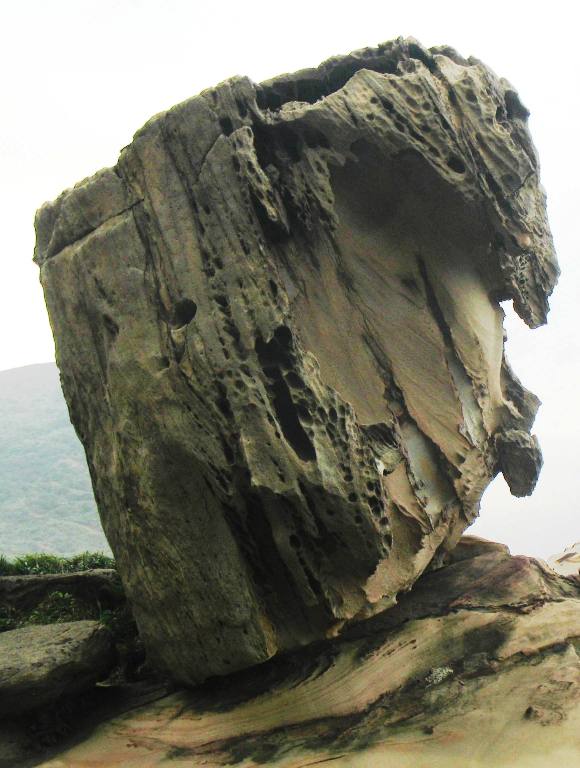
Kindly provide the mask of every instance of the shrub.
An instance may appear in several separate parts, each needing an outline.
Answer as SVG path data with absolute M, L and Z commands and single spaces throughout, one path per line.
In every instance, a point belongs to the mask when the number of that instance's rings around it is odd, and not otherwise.
M 13 575 L 17 572 L 14 564 L 10 561 L 4 556 L 0 554 L 0 576 L 9 575 Z
M 42 574 L 51 574 L 64 572 L 64 559 L 54 555 L 42 553 L 31 553 L 17 557 L 13 560 L 14 572 L 19 575 Z
M 20 556 L 11 561 L 0 554 L 0 576 L 13 575 L 48 574 L 65 573 L 88 570 L 95 568 L 115 568 L 114 559 L 101 552 L 84 552 L 70 557 L 61 557 L 44 553 L 31 553 Z
M 66 567 L 66 572 L 81 571 L 100 568 L 115 568 L 115 562 L 113 558 L 106 555 L 102 552 L 88 552 L 88 551 L 65 559 Z
M 20 626 L 32 624 L 52 624 L 99 617 L 96 606 L 92 606 L 80 601 L 68 592 L 53 591 L 26 616 L 19 621 Z
M 8 630 L 15 629 L 18 625 L 18 618 L 14 610 L 7 606 L 0 606 L 0 633 Z
M 110 609 L 102 606 L 98 600 L 88 597 L 80 598 L 68 592 L 53 590 L 33 609 L 15 609 L 7 605 L 0 605 L 0 632 L 6 631 L 31 624 L 47 624 L 73 621 L 83 619 L 95 619 L 108 626 L 114 636 L 134 635 L 136 630 L 132 630 L 132 620 L 126 606 Z M 85 552 L 67 558 L 44 553 L 32 553 L 20 556 L 11 561 L 0 554 L 0 576 L 70 573 L 98 568 L 114 568 L 115 564 L 113 559 L 101 552 Z

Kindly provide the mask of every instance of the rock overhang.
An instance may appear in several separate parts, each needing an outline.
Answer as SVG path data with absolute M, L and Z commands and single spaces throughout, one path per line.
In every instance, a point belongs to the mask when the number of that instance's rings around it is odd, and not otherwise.
M 41 209 L 37 218 L 37 254 L 71 418 L 86 449 L 100 512 L 145 641 L 163 666 L 187 682 L 252 664 L 385 608 L 407 589 L 438 552 L 450 548 L 477 513 L 482 492 L 499 468 L 518 495 L 532 491 L 542 459 L 530 432 L 538 402 L 514 376 L 504 357 L 501 300 L 509 299 L 531 327 L 544 323 L 557 269 L 526 112 L 512 87 L 475 59 L 465 60 L 450 48 L 424 49 L 415 40 L 398 40 L 258 85 L 235 77 L 150 120 L 121 154 L 118 165 L 96 175 Z

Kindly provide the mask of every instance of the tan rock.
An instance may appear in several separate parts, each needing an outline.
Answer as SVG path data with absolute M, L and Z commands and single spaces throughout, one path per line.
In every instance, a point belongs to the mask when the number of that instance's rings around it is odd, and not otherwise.
M 531 327 L 544 322 L 557 270 L 526 112 L 512 87 L 475 59 L 465 60 L 450 48 L 426 50 L 413 40 L 398 40 L 258 85 L 236 77 L 154 118 L 139 131 L 114 168 L 100 172 L 39 210 L 36 254 L 56 342 L 57 358 L 73 423 L 85 447 L 102 521 L 150 658 L 179 681 L 189 684 L 261 662 L 276 654 L 341 631 L 345 625 L 384 610 L 409 588 L 432 560 L 452 548 L 478 512 L 481 495 L 496 472 L 502 469 L 516 494 L 531 493 L 541 463 L 538 446 L 529 433 L 539 401 L 519 384 L 504 359 L 501 300 L 508 299 Z
M 580 541 L 568 547 L 562 552 L 549 558 L 548 562 L 551 568 L 558 573 L 565 576 L 576 576 L 580 575 Z
M 356 625 L 360 635 L 322 644 L 206 685 L 193 692 L 179 692 L 97 726 L 86 739 L 43 764 L 44 768 L 79 768 L 100 762 L 110 768 L 138 765 L 142 768 L 166 765 L 189 767 L 238 765 L 242 768 L 259 765 L 294 768 L 326 764 L 347 768 L 546 768 L 558 765 L 576 765 L 580 760 L 580 661 L 577 653 L 580 637 L 580 588 L 529 558 L 512 558 L 499 548 L 424 575 L 405 598 L 406 608 L 397 626 L 381 627 L 376 619 Z

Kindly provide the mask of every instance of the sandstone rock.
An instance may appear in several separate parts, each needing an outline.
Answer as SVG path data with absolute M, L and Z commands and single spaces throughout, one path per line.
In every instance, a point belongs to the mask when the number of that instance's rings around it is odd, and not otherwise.
M 562 552 L 549 558 L 548 563 L 553 570 L 562 575 L 567 576 L 580 576 L 580 541 L 568 547 Z
M 12 716 L 43 707 L 67 696 L 79 693 L 107 675 L 115 661 L 111 635 L 105 627 L 94 621 L 77 621 L 66 623 L 32 626 L 0 633 L 0 717 Z
M 51 593 L 55 591 L 65 592 L 77 598 L 90 603 L 98 604 L 103 608 L 109 608 L 125 603 L 125 598 L 118 575 L 114 569 L 94 569 L 75 573 L 0 576 L 0 608 L 22 612 L 34 608 Z
M 526 125 L 527 112 L 511 85 L 475 59 L 465 60 L 450 48 L 423 49 L 415 40 L 398 40 L 258 85 L 241 76 L 227 81 L 149 121 L 122 152 L 117 166 L 88 179 L 38 211 L 36 256 L 56 342 L 57 359 L 72 420 L 85 448 L 102 521 L 150 658 L 181 682 L 191 683 L 261 662 L 277 653 L 341 631 L 345 625 L 383 610 L 412 585 L 434 556 L 451 549 L 478 511 L 482 493 L 496 472 L 503 470 L 515 494 L 531 493 L 540 463 L 538 444 L 529 435 L 538 402 L 515 378 L 503 356 L 502 300 L 511 299 L 517 312 L 532 327 L 544 322 L 557 272 L 534 149 Z
M 406 608 L 392 627 L 378 626 L 379 617 L 355 626 L 361 636 L 328 641 L 206 685 L 192 692 L 177 693 L 111 720 L 94 729 L 89 737 L 42 764 L 46 768 L 76 768 L 97 763 L 113 768 L 130 765 L 148 768 L 155 766 L 272 766 L 294 768 L 324 764 L 347 768 L 417 768 L 546 768 L 558 765 L 577 765 L 580 759 L 580 659 L 580 585 L 557 576 L 532 558 L 512 558 L 498 547 L 478 556 L 471 542 L 467 545 L 475 555 L 421 577 L 406 599 Z

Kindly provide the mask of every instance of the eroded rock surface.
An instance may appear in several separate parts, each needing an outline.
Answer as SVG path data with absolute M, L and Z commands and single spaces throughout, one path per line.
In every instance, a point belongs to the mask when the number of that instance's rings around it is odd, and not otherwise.
M 353 627 L 359 635 L 321 643 L 188 692 L 182 691 L 116 717 L 92 729 L 85 739 L 41 764 L 47 768 L 79 768 L 99 763 L 111 767 L 133 765 L 148 768 L 156 766 L 218 766 L 300 768 L 317 765 L 404 768 L 542 768 L 559 765 L 576 765 L 580 758 L 580 590 L 578 582 L 557 576 L 541 563 L 530 558 L 510 556 L 506 549 L 470 539 L 461 542 L 461 558 L 438 570 L 423 575 L 397 608 Z M 379 622 L 390 616 L 390 627 Z
M 150 658 L 181 682 L 192 683 L 264 661 L 277 653 L 334 633 L 393 604 L 431 562 L 451 548 L 477 514 L 482 493 L 496 472 L 503 470 L 514 494 L 531 493 L 542 459 L 530 433 L 538 402 L 514 377 L 504 357 L 501 300 L 512 299 L 515 309 L 531 327 L 544 323 L 557 272 L 535 153 L 526 125 L 527 112 L 511 85 L 474 59 L 465 60 L 450 48 L 424 49 L 414 40 L 398 40 L 258 85 L 235 77 L 150 120 L 122 152 L 118 164 L 81 183 L 38 211 L 36 255 L 56 342 L 57 358 L 72 420 L 85 448 L 102 521 Z
M 70 696 L 92 687 L 96 681 L 105 677 L 116 662 L 112 639 L 108 630 L 96 621 L 75 621 L 66 623 L 31 626 L 0 633 L 0 718 L 13 716 L 51 704 L 64 697 Z
M 580 542 L 576 542 L 568 547 L 562 552 L 549 558 L 548 562 L 552 569 L 558 573 L 565 576 L 575 576 L 580 577 Z

